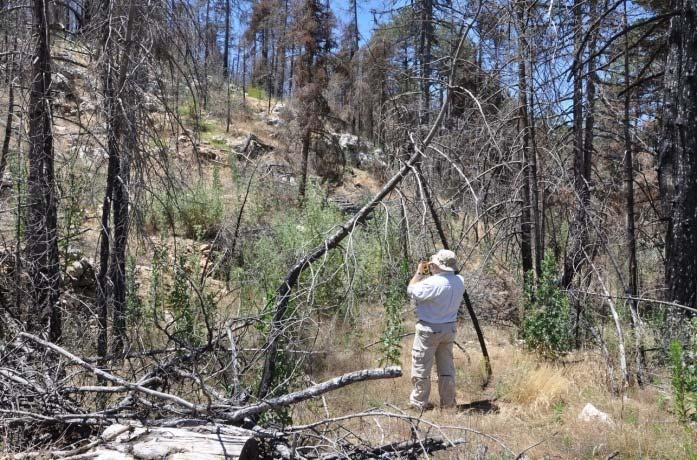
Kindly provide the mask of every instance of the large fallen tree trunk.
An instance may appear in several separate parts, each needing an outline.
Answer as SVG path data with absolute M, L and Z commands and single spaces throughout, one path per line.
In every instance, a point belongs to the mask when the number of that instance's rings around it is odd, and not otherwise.
M 236 459 L 245 460 L 258 458 L 259 443 L 255 432 L 236 427 L 213 425 L 204 425 L 184 428 L 164 427 L 145 427 L 139 424 L 115 424 L 106 428 L 100 436 L 84 445 L 67 450 L 38 451 L 12 455 L 4 458 L 19 460 L 34 458 L 74 460 L 81 459 L 108 460 L 193 459 L 203 460 L 224 459 Z

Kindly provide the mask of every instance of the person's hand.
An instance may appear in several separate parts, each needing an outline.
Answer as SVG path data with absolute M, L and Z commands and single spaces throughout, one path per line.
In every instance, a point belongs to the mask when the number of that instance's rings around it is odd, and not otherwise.
M 425 275 L 428 273 L 429 269 L 429 262 L 425 261 L 421 261 L 418 266 L 417 268 L 417 272 L 415 272 L 419 275 Z

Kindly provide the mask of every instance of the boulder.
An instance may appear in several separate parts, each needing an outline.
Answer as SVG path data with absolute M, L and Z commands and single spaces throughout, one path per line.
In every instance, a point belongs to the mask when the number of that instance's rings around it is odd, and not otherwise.
M 286 111 L 286 105 L 282 103 L 277 103 L 272 107 L 271 112 L 272 113 L 276 115 L 280 115 L 285 113 Z
M 84 113 L 89 112 L 89 113 L 94 112 L 96 111 L 96 107 L 95 104 L 89 101 L 84 101 L 79 104 L 80 108 L 80 112 Z
M 341 133 L 338 137 L 338 142 L 341 148 L 344 149 L 354 150 L 359 148 L 359 141 L 358 137 L 352 134 L 346 133 Z
M 5 171 L 3 177 L 0 177 L 0 189 L 8 188 L 12 188 L 14 185 L 14 181 L 12 175 L 9 171 Z
M 272 113 L 273 114 L 263 114 L 262 119 L 267 125 L 276 127 L 281 126 L 285 124 L 285 121 L 278 116 Z
M 244 143 L 235 145 L 234 149 L 239 153 L 239 157 L 252 160 L 257 158 L 270 151 L 273 150 L 273 146 L 263 143 L 258 137 L 251 133 L 245 139 Z
M 76 261 L 69 265 L 66 271 L 70 283 L 73 288 L 80 289 L 92 289 L 96 287 L 96 283 L 95 272 L 91 261 L 84 257 L 77 261 Z
M 218 160 L 218 150 L 209 146 L 206 145 L 202 145 L 198 147 L 198 152 L 200 157 L 209 160 Z
M 338 139 L 335 135 L 316 135 L 312 137 L 311 146 L 311 150 L 314 154 L 311 161 L 316 174 L 326 181 L 337 183 L 341 182 L 346 164 L 346 154 L 339 144 Z
M 150 113 L 163 112 L 164 110 L 164 106 L 160 99 L 159 99 L 153 95 L 146 93 L 143 97 L 141 101 L 142 106 L 146 111 Z
M 108 154 L 104 148 L 100 147 L 94 147 L 87 145 L 81 145 L 77 146 L 70 147 L 69 154 L 71 156 L 76 156 L 81 159 L 90 161 L 98 159 L 104 160 L 108 160 Z
M 58 72 L 54 72 L 51 77 L 51 90 L 56 94 L 62 95 L 67 98 L 71 98 L 75 96 L 75 90 L 73 82 L 66 76 L 62 73 Z
M 607 424 L 612 424 L 612 420 L 610 416 L 606 413 L 599 410 L 593 405 L 591 403 L 587 403 L 579 414 L 578 419 L 585 422 L 597 422 Z

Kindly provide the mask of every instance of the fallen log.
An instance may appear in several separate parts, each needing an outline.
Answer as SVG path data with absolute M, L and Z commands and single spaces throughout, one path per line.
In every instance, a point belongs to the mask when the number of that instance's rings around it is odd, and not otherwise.
M 369 369 L 348 373 L 302 390 L 278 397 L 266 400 L 243 408 L 222 417 L 227 421 L 234 422 L 239 422 L 245 419 L 269 410 L 294 404 L 320 395 L 351 384 L 367 380 L 402 377 L 402 371 L 400 367 L 394 366 L 385 368 Z
M 33 458 L 74 460 L 87 458 L 97 460 L 143 460 L 160 459 L 181 460 L 254 459 L 258 458 L 259 443 L 253 431 L 228 426 L 206 425 L 186 428 L 164 427 L 146 427 L 139 425 L 114 424 L 106 428 L 98 438 L 82 446 L 70 450 L 47 452 L 30 452 L 3 457 L 3 459 L 21 460 Z

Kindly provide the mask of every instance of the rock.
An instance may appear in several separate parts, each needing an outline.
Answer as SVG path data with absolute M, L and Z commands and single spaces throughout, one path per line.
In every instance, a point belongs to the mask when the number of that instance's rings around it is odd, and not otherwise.
M 81 159 L 91 161 L 97 159 L 108 160 L 108 154 L 104 148 L 100 147 L 93 147 L 85 145 L 80 145 L 69 148 L 69 155 L 76 156 Z
M 144 108 L 147 112 L 152 113 L 160 112 L 164 111 L 164 107 L 161 101 L 156 97 L 150 94 L 146 93 L 143 98 L 141 102 Z
M 337 183 L 341 181 L 346 164 L 346 154 L 339 144 L 337 136 L 333 135 L 316 135 L 312 137 L 311 146 L 311 151 L 315 154 L 312 158 L 311 162 L 316 174 L 326 181 Z
M 66 271 L 69 281 L 73 288 L 81 289 L 94 288 L 96 287 L 96 282 L 94 269 L 92 263 L 88 259 L 83 257 L 78 261 L 73 262 L 67 269 Z
M 217 160 L 218 158 L 218 152 L 213 148 L 203 145 L 205 146 L 199 146 L 198 150 L 199 156 L 205 159 L 210 160 Z
M 612 424 L 612 420 L 608 414 L 599 410 L 594 406 L 590 403 L 587 403 L 579 414 L 578 419 L 585 422 L 598 422 L 608 424 Z
M 352 134 L 346 133 L 341 133 L 338 138 L 338 143 L 342 149 L 357 149 L 359 146 L 359 141 L 358 137 Z
M 80 103 L 80 111 L 84 113 L 87 112 L 94 112 L 96 111 L 96 107 L 94 103 L 87 101 L 85 101 Z
M 73 246 L 69 246 L 66 251 L 66 257 L 70 260 L 74 261 L 78 261 L 82 259 L 84 256 L 84 254 L 80 249 Z
M 266 114 L 262 116 L 262 119 L 267 125 L 276 127 L 285 124 L 285 121 L 273 114 Z
M 286 109 L 286 108 L 285 104 L 281 103 L 276 103 L 278 104 L 275 104 L 271 111 L 271 113 L 278 115 L 285 113 Z
M 0 179 L 0 189 L 8 188 L 12 188 L 14 185 L 14 181 L 12 175 L 9 171 L 5 171 L 4 175 Z
M 68 98 L 73 97 L 75 93 L 74 88 L 73 82 L 67 77 L 63 74 L 59 72 L 54 72 L 51 76 L 51 90 L 55 93 L 64 95 L 64 97 Z
M 273 150 L 273 146 L 264 143 L 256 136 L 254 134 L 250 133 L 245 139 L 244 143 L 235 145 L 234 149 L 239 153 L 239 158 L 252 160 L 255 159 L 272 150 Z

